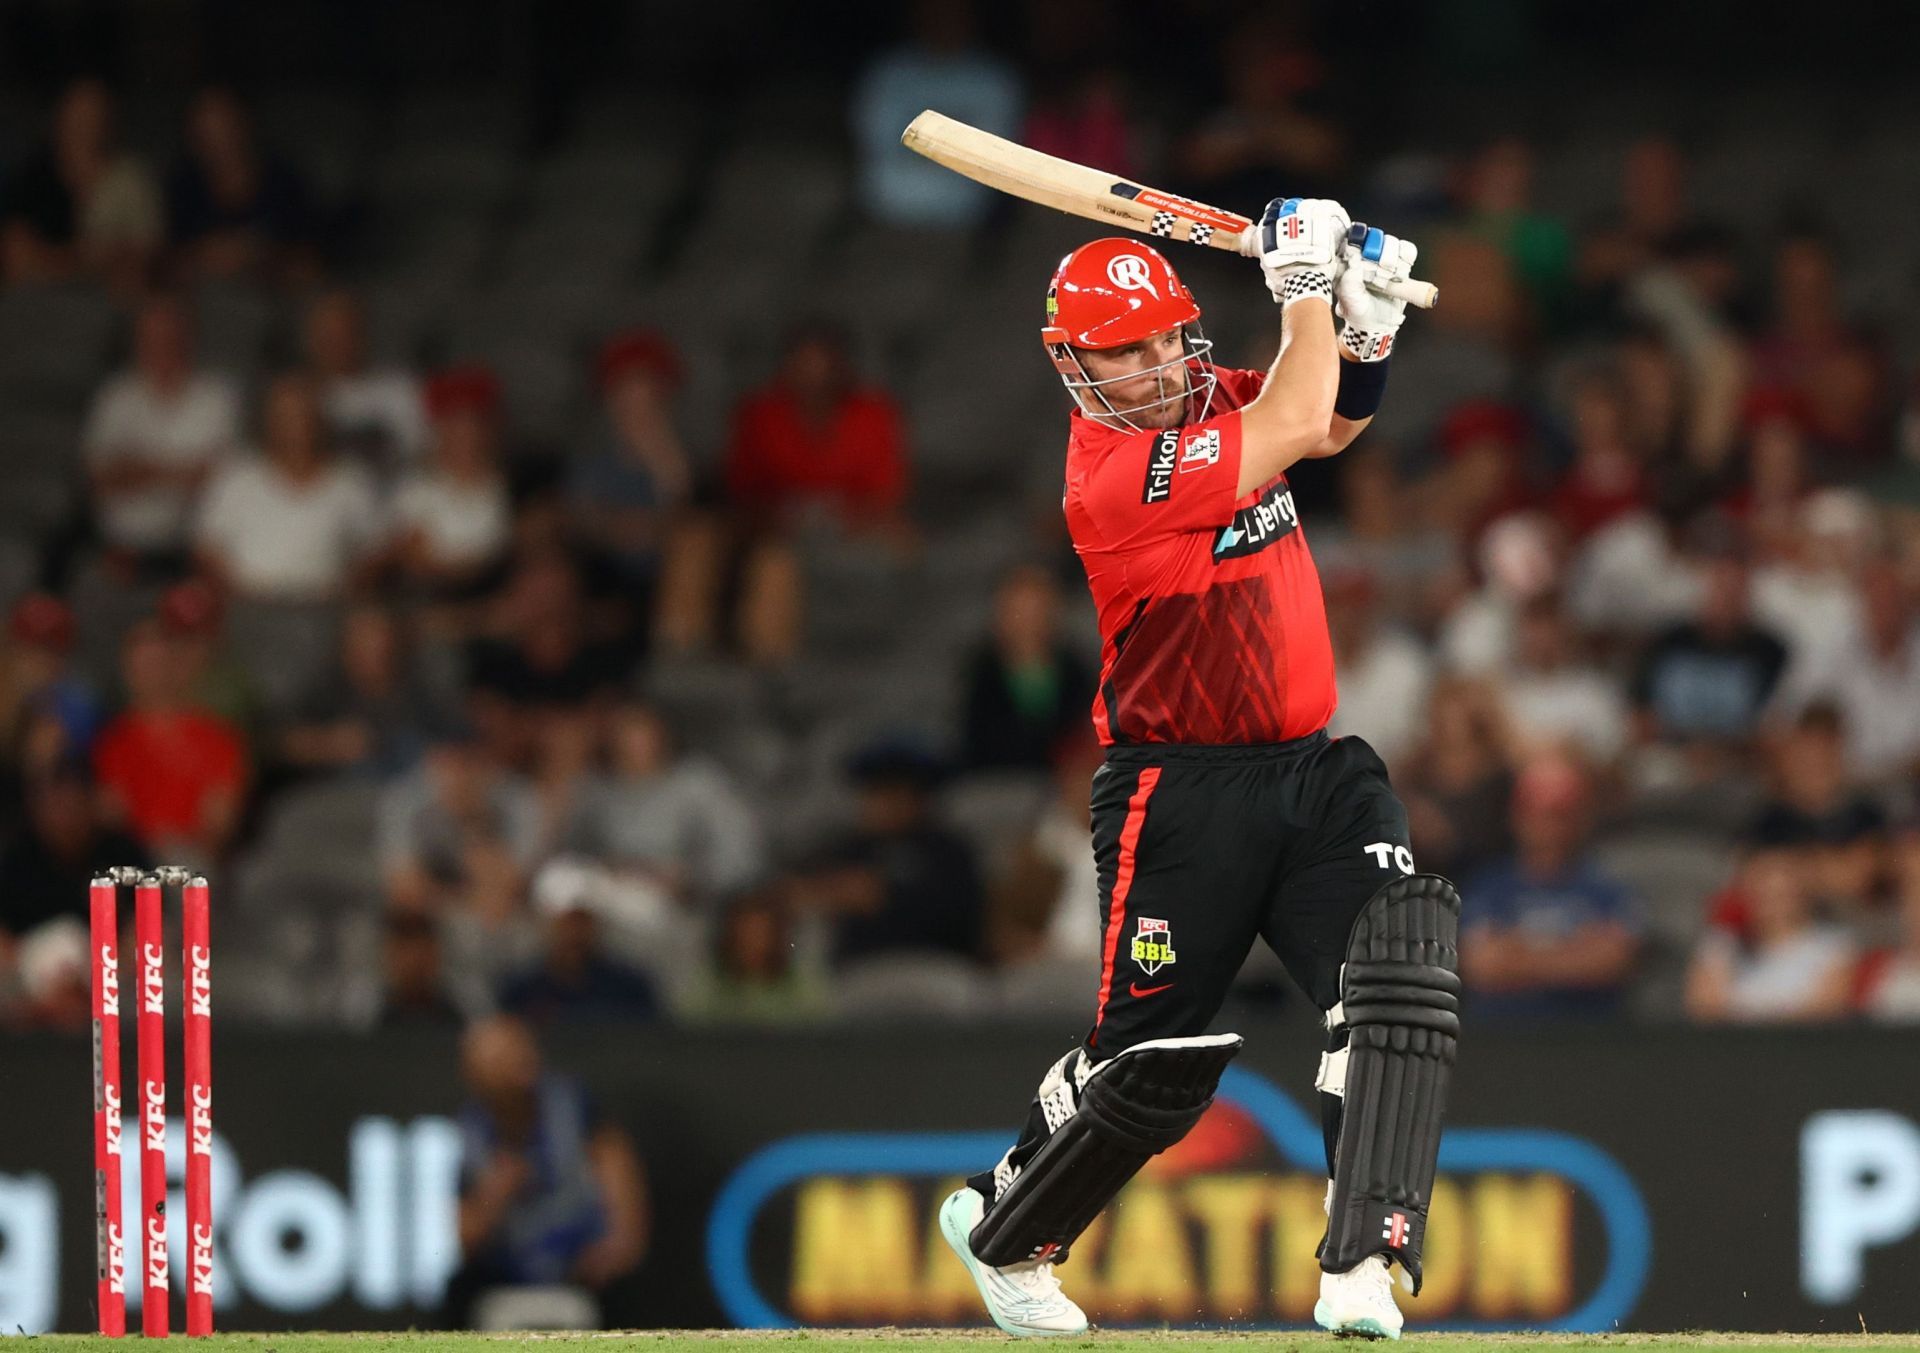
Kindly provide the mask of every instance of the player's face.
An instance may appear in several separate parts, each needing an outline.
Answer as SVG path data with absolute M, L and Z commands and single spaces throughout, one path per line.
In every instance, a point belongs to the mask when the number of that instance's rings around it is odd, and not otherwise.
M 1081 350 L 1079 355 L 1090 379 L 1101 384 L 1097 389 L 1109 407 L 1123 413 L 1129 421 L 1140 427 L 1175 427 L 1184 420 L 1189 374 L 1183 361 L 1183 333 L 1178 327 L 1126 347 Z M 1098 399 L 1088 399 L 1089 412 L 1101 412 Z

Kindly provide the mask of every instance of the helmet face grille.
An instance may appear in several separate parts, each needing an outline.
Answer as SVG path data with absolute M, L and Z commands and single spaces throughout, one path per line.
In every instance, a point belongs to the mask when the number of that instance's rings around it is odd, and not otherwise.
M 1151 431 L 1133 417 L 1163 407 L 1171 400 L 1166 391 L 1165 374 L 1177 366 L 1186 368 L 1184 423 L 1204 421 L 1209 416 L 1218 384 L 1211 355 L 1212 345 L 1197 320 L 1179 326 L 1182 337 L 1182 355 L 1158 364 L 1118 376 L 1096 379 L 1087 372 L 1076 347 L 1063 341 L 1053 345 L 1055 363 L 1065 387 L 1083 413 L 1098 420 L 1110 421 L 1129 431 Z M 1162 394 L 1158 399 L 1122 408 L 1114 406 L 1105 387 L 1138 380 L 1146 375 L 1156 375 Z

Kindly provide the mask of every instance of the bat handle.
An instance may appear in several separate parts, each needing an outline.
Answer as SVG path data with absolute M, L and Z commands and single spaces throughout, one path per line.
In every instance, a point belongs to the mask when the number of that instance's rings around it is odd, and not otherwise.
M 1418 309 L 1427 310 L 1436 307 L 1438 299 L 1438 288 L 1430 283 L 1410 279 L 1405 281 L 1393 282 L 1375 290 L 1404 301 Z M 1247 257 L 1257 259 L 1261 256 L 1259 237 L 1259 224 L 1249 226 L 1241 232 L 1236 251 Z M 1364 240 L 1367 227 L 1356 222 L 1349 230 L 1349 239 L 1357 244 Z

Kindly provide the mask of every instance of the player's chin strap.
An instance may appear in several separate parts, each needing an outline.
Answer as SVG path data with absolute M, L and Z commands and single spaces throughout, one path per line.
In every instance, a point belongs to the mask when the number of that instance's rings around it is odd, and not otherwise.
M 1329 1046 L 1315 1084 L 1324 1094 L 1342 1096 L 1327 1233 L 1319 1255 L 1324 1270 L 1343 1273 L 1372 1254 L 1385 1254 L 1403 1264 L 1418 1294 L 1422 1277 L 1422 1246 L 1451 1071 L 1458 1043 L 1461 983 L 1458 974 L 1459 896 L 1450 881 L 1436 875 L 1413 875 L 1387 884 L 1369 900 L 1354 925 L 1341 978 L 1341 999 L 1328 1014 Z
M 1144 1041 L 1101 1063 L 1091 1063 L 1080 1049 L 1056 1062 L 1041 1083 L 1033 1113 L 1044 1121 L 1044 1138 L 1036 1149 L 1016 1146 L 993 1171 L 993 1196 L 970 1241 L 975 1257 L 994 1267 L 1036 1260 L 1064 1263 L 1071 1245 L 1107 1204 L 1150 1158 L 1181 1140 L 1210 1106 L 1221 1075 L 1244 1041 L 1236 1034 Z M 1039 1124 L 1030 1124 L 1029 1136 L 1038 1136 Z

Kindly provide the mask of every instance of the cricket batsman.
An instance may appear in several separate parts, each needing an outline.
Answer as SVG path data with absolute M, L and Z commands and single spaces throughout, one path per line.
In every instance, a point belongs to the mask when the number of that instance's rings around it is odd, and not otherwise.
M 1043 342 L 1073 399 L 1063 507 L 1099 613 L 1104 660 L 1092 718 L 1107 753 L 1092 786 L 1092 832 L 1104 917 L 1103 957 L 1093 1022 L 1082 1044 L 1046 1071 L 1019 1141 L 942 1204 L 942 1233 L 970 1271 L 996 1325 L 1013 1336 L 1077 1335 L 1088 1323 L 1053 1271 L 1093 1219 L 1151 1157 L 1178 1142 L 1202 1116 L 1242 1038 L 1207 1030 L 1256 938 L 1264 939 L 1324 1015 L 1327 1045 L 1316 1074 L 1329 1178 L 1317 1323 L 1337 1333 L 1397 1339 L 1403 1323 L 1392 1292 L 1395 1263 L 1420 1290 L 1422 1241 L 1458 1027 L 1458 893 L 1444 877 L 1414 872 L 1406 815 L 1378 755 L 1359 737 L 1329 738 L 1336 686 L 1322 591 L 1285 473 L 1300 459 L 1338 454 L 1378 410 L 1404 305 L 1377 288 L 1409 277 L 1416 247 L 1381 231 L 1355 227 L 1332 200 L 1274 200 L 1260 220 L 1263 277 L 1280 309 L 1281 349 L 1268 373 L 1213 367 L 1195 299 L 1160 254 L 1137 239 L 1097 239 L 1063 259 L 1047 292 Z

